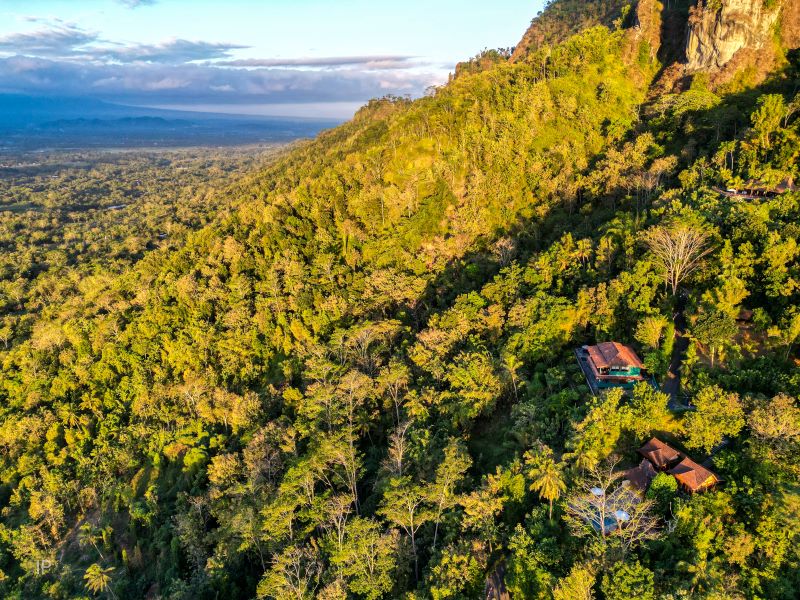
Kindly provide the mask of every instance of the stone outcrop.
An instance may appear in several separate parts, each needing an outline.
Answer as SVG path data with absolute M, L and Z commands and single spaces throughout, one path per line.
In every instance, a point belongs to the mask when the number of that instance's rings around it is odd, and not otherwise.
M 800 47 L 800 2 L 796 0 L 784 0 L 781 18 L 781 28 L 780 32 L 782 45 L 786 48 L 796 48 Z
M 770 43 L 775 25 L 780 14 L 780 3 L 776 2 L 768 9 L 765 0 L 701 0 L 698 6 L 693 8 L 690 15 L 686 51 L 686 67 L 688 72 L 722 70 L 741 51 L 758 52 Z
M 526 60 L 537 48 L 558 43 L 573 33 L 595 25 L 605 25 L 611 28 L 624 27 L 627 41 L 622 54 L 629 61 L 641 60 L 645 49 L 652 63 L 658 65 L 659 71 L 651 88 L 653 96 L 687 89 L 696 75 L 702 73 L 706 75 L 711 89 L 720 89 L 729 84 L 737 87 L 756 85 L 786 64 L 786 51 L 800 47 L 800 0 L 692 0 L 693 7 L 687 8 L 688 2 L 669 0 L 552 0 L 535 20 L 513 53 L 511 61 Z

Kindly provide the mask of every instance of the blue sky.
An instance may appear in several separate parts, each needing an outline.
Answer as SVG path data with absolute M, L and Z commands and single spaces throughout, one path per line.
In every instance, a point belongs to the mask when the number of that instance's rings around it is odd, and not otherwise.
M 463 0 L 0 0 L 0 91 L 52 95 L 84 95 L 128 104 L 243 113 L 347 117 L 368 99 L 389 93 L 419 95 L 429 86 L 443 83 L 458 61 L 466 59 L 482 49 L 513 46 L 521 37 L 530 21 L 542 7 L 545 0 L 507 0 L 497 3 Z

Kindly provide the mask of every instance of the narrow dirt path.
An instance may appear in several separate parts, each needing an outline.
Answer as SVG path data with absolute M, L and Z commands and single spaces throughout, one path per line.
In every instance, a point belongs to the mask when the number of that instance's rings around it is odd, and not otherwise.
M 669 409 L 675 411 L 687 410 L 689 408 L 681 400 L 680 394 L 681 386 L 681 370 L 689 345 L 689 339 L 686 335 L 686 321 L 684 313 L 685 303 L 684 299 L 680 298 L 678 304 L 678 310 L 675 314 L 673 319 L 675 327 L 675 341 L 669 369 L 666 380 L 662 387 L 663 392 L 667 393 L 670 397 L 668 405 Z
M 505 574 L 505 564 L 501 562 L 487 580 L 485 588 L 484 597 L 487 600 L 510 600 L 510 596 L 506 588 L 504 580 Z

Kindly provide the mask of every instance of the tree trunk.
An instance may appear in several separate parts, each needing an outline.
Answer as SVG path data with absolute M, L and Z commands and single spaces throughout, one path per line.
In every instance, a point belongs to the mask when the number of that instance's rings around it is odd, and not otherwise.
M 414 557 L 414 567 L 415 583 L 418 582 L 418 557 L 415 540 L 415 534 L 412 528 L 411 533 L 412 550 Z

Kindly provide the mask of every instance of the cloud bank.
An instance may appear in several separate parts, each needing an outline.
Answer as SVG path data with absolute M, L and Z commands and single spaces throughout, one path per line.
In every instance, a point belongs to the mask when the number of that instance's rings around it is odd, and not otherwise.
M 29 18 L 40 26 L 32 31 L 0 36 L 0 92 L 51 95 L 87 95 L 107 100 L 133 104 L 163 105 L 220 104 L 226 105 L 283 104 L 331 102 L 362 102 L 372 97 L 390 94 L 418 94 L 442 76 L 433 66 L 421 62 L 412 56 L 387 55 L 279 58 L 236 58 L 236 51 L 248 49 L 241 44 L 171 39 L 155 44 L 119 43 L 103 39 L 97 34 L 65 21 Z M 124 2 L 132 7 L 146 4 L 141 0 Z
M 425 88 L 431 82 L 428 75 L 395 71 L 383 73 L 356 70 L 343 71 L 280 69 L 235 69 L 205 65 L 187 64 L 175 65 L 154 63 L 114 64 L 80 63 L 42 58 L 15 56 L 0 60 L 0 89 L 6 92 L 43 94 L 88 95 L 127 103 L 229 103 L 234 104 L 324 102 L 356 101 L 389 93 L 399 94 L 414 93 Z
M 357 66 L 372 69 L 386 69 L 409 68 L 415 65 L 411 62 L 415 57 L 411 56 L 380 55 L 375 56 L 328 57 L 273 59 L 245 59 L 217 62 L 216 65 L 239 67 L 315 67 L 336 68 Z

